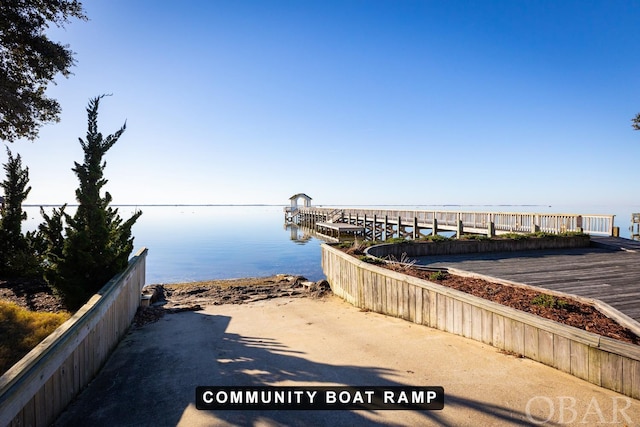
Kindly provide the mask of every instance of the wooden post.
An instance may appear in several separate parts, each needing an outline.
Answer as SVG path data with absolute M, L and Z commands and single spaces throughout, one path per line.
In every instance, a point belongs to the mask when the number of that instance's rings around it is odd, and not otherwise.
M 384 240 L 386 240 L 389 238 L 388 235 L 388 217 L 389 216 L 385 215 L 384 220 Z
M 364 238 L 366 241 L 367 229 L 367 217 L 366 213 L 364 214 L 363 227 Z
M 397 237 L 400 238 L 402 237 L 401 230 L 401 216 L 398 216 L 397 234 Z
M 437 225 L 437 220 L 434 212 L 433 223 L 432 234 L 433 236 L 437 235 L 438 226 Z
M 495 237 L 495 226 L 494 222 L 489 222 L 487 226 L 487 235 L 490 239 L 491 238 Z
M 531 214 L 533 215 L 530 215 L 530 220 L 531 224 L 530 231 L 531 233 L 535 233 L 536 232 L 535 215 Z
M 419 235 L 418 228 L 418 219 L 415 215 L 414 217 L 413 226 L 413 238 L 414 240 L 418 239 Z
M 378 240 L 378 229 L 377 220 L 377 216 L 378 215 L 374 214 L 373 219 L 373 239 L 374 241 Z

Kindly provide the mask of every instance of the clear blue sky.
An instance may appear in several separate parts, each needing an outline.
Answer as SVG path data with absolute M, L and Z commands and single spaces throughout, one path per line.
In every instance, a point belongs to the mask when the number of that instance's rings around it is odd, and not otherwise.
M 44 126 L 37 142 L 19 141 L 9 146 L 30 169 L 32 191 L 26 204 L 73 202 L 78 182 L 70 168 L 83 157 L 77 138 L 86 135 L 86 108 L 89 98 L 109 92 L 101 104 L 99 127 L 104 134 L 114 133 L 126 119 L 128 129 L 107 156 L 107 188 L 116 203 L 288 203 L 288 197 L 301 191 L 310 195 L 317 204 L 568 204 L 629 205 L 638 203 L 640 131 L 632 131 L 630 119 L 640 111 L 640 1 L 406 1 L 402 0 L 208 1 L 109 0 L 84 2 L 89 22 L 72 21 L 64 30 L 52 29 L 51 38 L 70 45 L 78 60 L 69 79 L 59 78 L 49 93 L 63 105 L 62 122 Z

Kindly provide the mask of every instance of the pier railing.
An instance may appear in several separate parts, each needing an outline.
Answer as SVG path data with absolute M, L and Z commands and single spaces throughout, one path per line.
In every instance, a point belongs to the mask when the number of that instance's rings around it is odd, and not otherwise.
M 112 279 L 68 320 L 4 374 L 0 378 L 0 426 L 49 426 L 65 408 L 96 374 L 127 330 L 140 304 L 141 292 L 145 282 L 145 264 L 147 249 L 141 249 L 130 261 L 126 270 Z
M 614 235 L 614 215 L 546 213 L 497 212 L 463 211 L 410 210 L 398 210 L 343 208 L 302 207 L 298 209 L 296 219 L 302 223 L 329 222 L 342 222 L 371 227 L 365 234 L 373 235 L 379 227 L 389 236 L 394 235 L 404 237 L 411 232 L 415 238 L 428 229 L 432 235 L 440 231 L 453 231 L 459 234 L 463 233 L 485 234 L 490 236 L 512 232 L 519 233 L 547 232 L 555 234 L 580 231 L 589 234 L 610 236 Z M 336 212 L 340 212 L 340 216 L 336 218 Z

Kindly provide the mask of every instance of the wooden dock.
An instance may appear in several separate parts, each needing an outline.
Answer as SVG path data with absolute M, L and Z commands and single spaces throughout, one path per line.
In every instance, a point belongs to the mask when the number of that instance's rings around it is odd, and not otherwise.
M 640 242 L 619 238 L 603 237 L 592 237 L 592 246 L 588 248 L 574 249 L 513 252 L 482 253 L 459 255 L 431 256 L 419 258 L 418 264 L 441 268 L 454 268 L 493 277 L 552 290 L 600 300 L 611 306 L 640 323 Z
M 335 231 L 333 224 L 341 224 L 334 227 L 345 227 L 346 224 L 363 228 L 362 235 L 365 240 L 386 240 L 393 237 L 416 239 L 441 232 L 452 232 L 459 236 L 465 233 L 492 236 L 508 233 L 525 233 L 544 232 L 557 234 L 565 232 L 580 231 L 591 235 L 612 236 L 617 235 L 618 231 L 614 224 L 614 215 L 569 214 L 561 213 L 482 212 L 468 211 L 391 210 L 309 207 L 285 208 L 285 222 L 298 224 L 313 228 L 320 224 L 327 230 Z
M 364 236 L 365 226 L 343 223 L 317 222 L 315 224 L 315 228 L 318 233 L 333 240 L 338 241 L 342 238 L 355 238 L 359 236 Z

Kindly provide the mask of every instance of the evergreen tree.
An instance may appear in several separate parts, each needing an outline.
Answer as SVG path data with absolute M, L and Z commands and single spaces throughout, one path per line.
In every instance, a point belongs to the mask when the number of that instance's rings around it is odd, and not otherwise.
M 632 120 L 632 127 L 636 130 L 640 130 L 640 113 L 638 113 Z
M 38 263 L 36 252 L 33 246 L 35 234 L 29 233 L 23 236 L 22 229 L 22 222 L 27 219 L 27 214 L 22 210 L 22 205 L 31 189 L 28 185 L 29 179 L 28 168 L 22 166 L 22 160 L 19 154 L 14 157 L 11 151 L 7 148 L 8 159 L 4 167 L 6 174 L 6 179 L 0 185 L 4 192 L 4 202 L 0 214 L 0 274 L 7 276 L 32 274 Z
M 41 124 L 59 120 L 60 108 L 59 102 L 46 96 L 46 89 L 58 74 L 68 77 L 71 73 L 70 69 L 74 62 L 73 53 L 68 46 L 51 40 L 47 36 L 46 29 L 53 25 L 62 27 L 73 18 L 87 20 L 81 3 L 77 0 L 0 0 L 0 139 L 10 141 L 24 137 L 34 140 Z
M 88 110 L 88 128 L 86 140 L 79 139 L 84 153 L 84 163 L 75 162 L 74 171 L 81 183 L 75 193 L 79 205 L 74 216 L 64 213 L 64 207 L 59 211 L 55 211 L 51 218 L 45 216 L 46 223 L 40 228 L 48 240 L 48 270 L 44 276 L 50 284 L 65 300 L 70 309 L 78 308 L 115 275 L 126 268 L 133 246 L 132 227 L 141 214 L 140 210 L 124 222 L 118 214 L 118 210 L 109 206 L 112 196 L 106 191 L 103 197 L 100 192 L 107 181 L 103 175 L 106 164 L 103 160 L 105 153 L 114 145 L 125 130 L 126 124 L 115 133 L 105 138 L 98 130 L 97 121 L 99 104 L 104 95 L 90 100 Z M 63 216 L 66 223 L 64 240 L 61 248 L 60 241 Z

